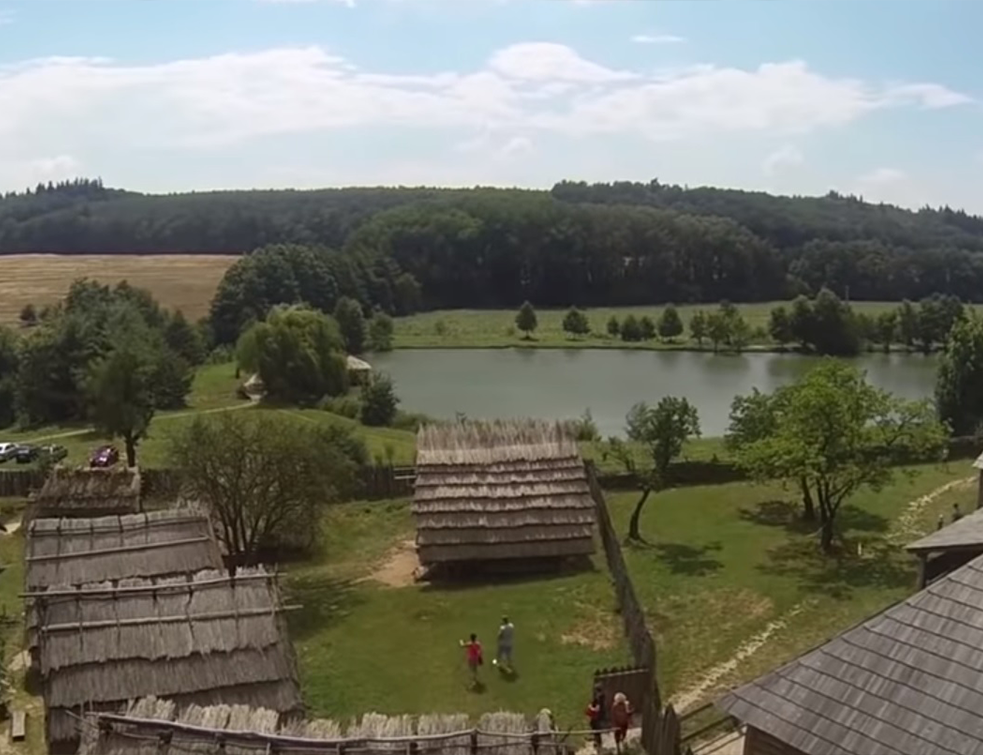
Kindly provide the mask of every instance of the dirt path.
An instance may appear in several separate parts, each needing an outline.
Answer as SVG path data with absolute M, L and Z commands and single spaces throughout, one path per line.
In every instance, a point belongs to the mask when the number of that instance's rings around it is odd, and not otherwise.
M 722 678 L 736 669 L 741 662 L 755 653 L 768 642 L 773 635 L 786 627 L 789 620 L 803 610 L 805 603 L 795 606 L 779 618 L 771 622 L 760 632 L 745 642 L 730 659 L 710 669 L 695 685 L 677 694 L 671 698 L 670 702 L 680 714 L 692 707 L 703 699 L 704 695 Z
M 365 579 L 378 582 L 390 587 L 405 587 L 413 585 L 419 572 L 420 566 L 415 540 L 409 539 L 399 543 L 387 556 L 384 562 Z
M 702 700 L 704 696 L 722 678 L 736 669 L 740 663 L 761 649 L 773 635 L 785 627 L 788 621 L 802 610 L 806 604 L 799 604 L 778 619 L 768 624 L 762 631 L 745 642 L 730 659 L 710 669 L 696 684 L 674 696 L 671 701 L 677 712 L 681 713 Z M 910 501 L 896 521 L 886 539 L 893 544 L 904 544 L 923 534 L 917 527 L 918 520 L 925 508 L 940 497 L 952 491 L 968 487 L 976 481 L 977 477 L 973 476 L 947 483 L 914 500 Z
M 924 534 L 917 526 L 918 520 L 925 508 L 940 497 L 951 491 L 969 487 L 977 480 L 976 475 L 945 484 L 908 503 L 903 512 L 896 521 L 887 538 L 889 542 L 896 544 L 905 544 Z
M 161 421 L 186 417 L 238 410 L 253 406 L 257 403 L 259 399 L 251 397 L 249 401 L 225 407 L 221 407 L 204 410 L 189 410 L 159 415 L 154 419 Z M 94 427 L 85 428 L 33 438 L 28 441 L 33 444 L 45 441 L 52 441 L 60 439 L 84 435 L 93 431 Z

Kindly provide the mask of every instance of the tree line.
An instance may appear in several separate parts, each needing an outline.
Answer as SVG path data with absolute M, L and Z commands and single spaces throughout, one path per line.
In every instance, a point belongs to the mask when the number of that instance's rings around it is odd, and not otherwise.
M 354 297 L 369 313 L 376 307 L 394 316 L 423 308 L 518 307 L 525 299 L 540 307 L 596 306 L 784 300 L 800 295 L 815 296 L 824 285 L 845 299 L 915 301 L 938 293 L 978 302 L 983 286 L 983 219 L 947 208 L 910 211 L 833 194 L 822 197 L 776 197 L 760 193 L 646 184 L 558 184 L 549 192 L 516 190 L 368 189 L 214 192 L 150 196 L 105 188 L 100 181 L 48 185 L 0 199 L 0 253 L 33 252 L 88 253 L 235 253 L 279 249 L 256 262 L 233 267 L 214 310 L 217 339 L 231 343 L 251 316 L 261 317 L 273 304 L 303 301 L 329 313 L 340 296 Z M 297 273 L 311 271 L 312 283 Z

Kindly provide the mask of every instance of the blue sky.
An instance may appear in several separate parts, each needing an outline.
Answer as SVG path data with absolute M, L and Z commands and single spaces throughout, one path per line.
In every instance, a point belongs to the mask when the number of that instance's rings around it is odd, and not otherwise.
M 108 184 L 147 191 L 225 188 L 399 184 L 551 186 L 556 180 L 649 180 L 814 194 L 833 189 L 911 206 L 948 204 L 983 213 L 983 55 L 978 50 L 983 4 L 966 0 L 676 0 L 0 0 L 0 189 L 16 189 L 41 180 L 100 174 Z

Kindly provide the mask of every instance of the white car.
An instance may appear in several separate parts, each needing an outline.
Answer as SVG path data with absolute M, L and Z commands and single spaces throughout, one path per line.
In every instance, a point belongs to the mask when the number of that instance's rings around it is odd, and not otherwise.
M 3 442 L 0 445 L 0 462 L 6 461 L 14 456 L 18 447 L 17 443 Z

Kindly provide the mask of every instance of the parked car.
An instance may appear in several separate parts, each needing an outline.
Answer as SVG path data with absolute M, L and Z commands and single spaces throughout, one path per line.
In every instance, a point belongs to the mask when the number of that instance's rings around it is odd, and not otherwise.
M 0 463 L 4 462 L 14 457 L 18 447 L 17 443 L 4 442 L 0 442 Z
M 36 446 L 27 444 L 17 446 L 13 456 L 17 464 L 26 464 L 34 461 L 40 456 L 40 448 Z
M 68 451 L 64 446 L 58 445 L 47 445 L 39 448 L 39 457 L 44 461 L 49 461 L 56 464 L 68 456 Z
M 90 468 L 107 468 L 116 464 L 119 459 L 119 452 L 117 448 L 108 444 L 95 450 L 90 458 L 89 464 Z

